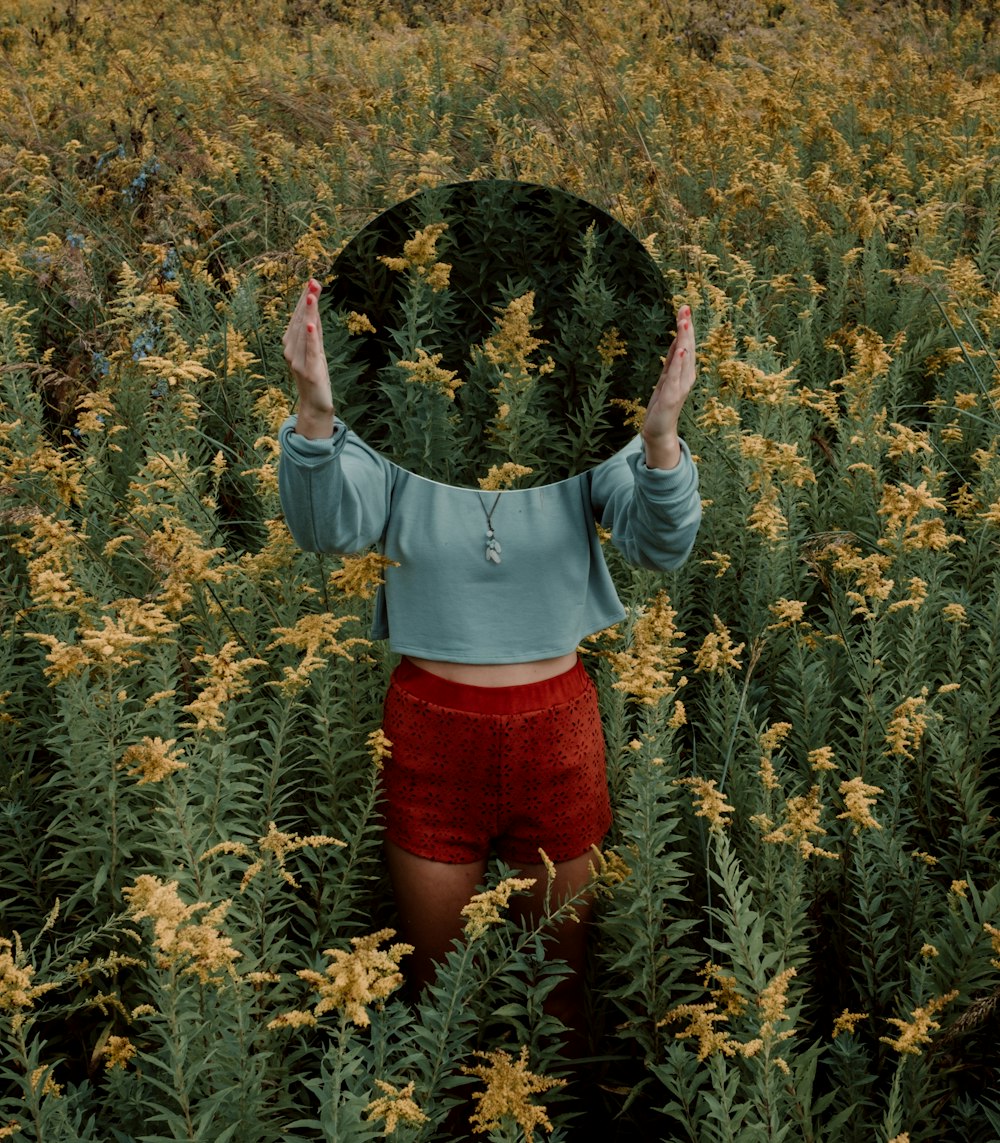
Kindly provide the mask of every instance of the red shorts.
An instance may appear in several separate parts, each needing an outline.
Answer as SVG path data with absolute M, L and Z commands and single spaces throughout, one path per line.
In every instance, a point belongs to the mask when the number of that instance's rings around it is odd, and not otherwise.
M 393 674 L 385 703 L 384 732 L 393 745 L 382 772 L 386 838 L 416 856 L 447 863 L 468 863 L 486 859 L 492 842 L 500 858 L 510 865 L 538 864 L 540 847 L 554 863 L 574 859 L 602 840 L 612 822 L 605 769 L 605 749 L 595 686 L 580 661 L 567 673 L 538 683 L 494 688 L 454 683 L 427 672 L 404 658 Z

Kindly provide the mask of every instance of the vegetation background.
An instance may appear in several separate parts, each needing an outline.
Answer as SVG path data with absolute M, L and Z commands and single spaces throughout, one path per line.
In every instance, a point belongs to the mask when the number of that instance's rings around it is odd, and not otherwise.
M 603 1110 L 605 1139 L 907 1141 L 1000 1139 L 997 1081 L 1000 983 L 997 709 L 1000 704 L 1000 226 L 998 41 L 990 3 L 730 0 L 458 4 L 393 2 L 8 0 L 0 17 L 0 791 L 0 1137 L 61 1141 L 448 1139 L 457 1117 L 493 1140 L 578 1139 Z M 559 973 L 539 933 L 504 920 L 511 883 L 499 867 L 432 992 L 410 1004 L 381 862 L 377 792 L 379 702 L 391 663 L 366 637 L 378 560 L 321 558 L 296 551 L 279 516 L 275 433 L 292 400 L 279 337 L 305 275 L 326 276 L 339 247 L 380 209 L 428 185 L 488 175 L 562 186 L 611 212 L 645 241 L 702 336 L 701 378 L 684 433 L 700 460 L 706 516 L 692 560 L 666 577 L 614 564 L 630 619 L 585 647 L 602 695 L 616 816 L 597 882 L 590 1119 L 582 1120 L 557 1028 L 541 1006 Z

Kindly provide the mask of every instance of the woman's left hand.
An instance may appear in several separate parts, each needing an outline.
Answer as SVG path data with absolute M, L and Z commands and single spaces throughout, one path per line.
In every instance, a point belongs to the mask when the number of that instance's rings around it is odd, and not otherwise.
M 678 313 L 678 333 L 665 358 L 662 371 L 647 407 L 642 433 L 647 467 L 668 469 L 677 466 L 681 457 L 678 423 L 682 408 L 694 384 L 696 374 L 695 357 L 695 338 L 690 307 L 685 305 Z

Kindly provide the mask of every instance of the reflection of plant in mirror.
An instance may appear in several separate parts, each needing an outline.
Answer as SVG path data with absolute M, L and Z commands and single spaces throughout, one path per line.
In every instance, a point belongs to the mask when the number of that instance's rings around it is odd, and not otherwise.
M 578 473 L 609 457 L 633 436 L 633 429 L 612 403 L 645 397 L 654 382 L 667 332 L 663 279 L 640 242 L 613 219 L 571 195 L 530 184 L 485 180 L 426 191 L 382 214 L 357 235 L 338 258 L 327 297 L 339 321 L 359 336 L 327 345 L 337 409 L 365 441 L 407 469 L 439 481 L 470 486 L 499 479 L 502 485 L 546 483 Z M 488 474 L 503 468 L 502 479 Z

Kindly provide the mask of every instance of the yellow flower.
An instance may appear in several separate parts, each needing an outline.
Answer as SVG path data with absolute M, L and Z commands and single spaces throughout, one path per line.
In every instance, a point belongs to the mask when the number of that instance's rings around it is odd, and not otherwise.
M 137 1053 L 136 1047 L 127 1037 L 117 1036 L 110 1036 L 105 1044 L 103 1052 L 105 1069 L 109 1071 L 118 1068 L 124 1071 L 129 1061 L 134 1058 Z
M 960 625 L 967 625 L 967 615 L 965 607 L 959 603 L 952 603 L 945 605 L 942 609 L 942 614 L 947 622 L 957 623 Z
M 531 1103 L 530 1096 L 563 1085 L 567 1081 L 533 1074 L 527 1070 L 528 1046 L 522 1046 L 519 1058 L 515 1061 L 508 1053 L 501 1051 L 475 1053 L 485 1064 L 461 1068 L 465 1074 L 474 1075 L 483 1080 L 486 1086 L 483 1092 L 472 1093 L 478 1104 L 477 1110 L 469 1119 L 476 1133 L 484 1133 L 501 1127 L 504 1117 L 511 1117 L 524 1132 L 526 1143 L 532 1143 L 534 1128 L 539 1126 L 551 1132 L 552 1126 L 544 1108 Z
M 379 728 L 371 732 L 366 739 L 376 769 L 381 769 L 385 760 L 391 758 L 392 742 L 388 739 L 383 730 Z
M 345 323 L 348 330 L 351 334 L 358 335 L 362 333 L 376 333 L 376 328 L 365 314 L 352 311 L 345 317 Z
M 957 988 L 940 997 L 932 998 L 926 1005 L 914 1008 L 908 1021 L 897 1018 L 889 1018 L 888 1022 L 895 1025 L 901 1032 L 896 1038 L 880 1037 L 880 1042 L 886 1043 L 900 1053 L 917 1055 L 921 1054 L 923 1046 L 930 1042 L 930 1033 L 941 1026 L 934 1018 L 944 1007 L 959 995 Z
M 531 467 L 511 462 L 506 462 L 498 466 L 494 465 L 490 469 L 486 476 L 479 479 L 478 483 L 481 489 L 487 491 L 498 491 L 512 486 L 519 478 L 529 475 L 534 471 Z
M 163 882 L 155 876 L 141 875 L 122 892 L 129 902 L 128 914 L 137 921 L 148 917 L 154 921 L 154 942 L 166 967 L 180 967 L 182 972 L 196 975 L 202 983 L 212 982 L 219 983 L 223 973 L 235 977 L 233 964 L 242 955 L 219 929 L 231 902 L 225 901 L 213 907 L 207 901 L 186 905 L 180 897 L 178 881 Z M 196 920 L 195 915 L 208 910 L 200 920 Z
M 919 747 L 927 727 L 928 715 L 925 711 L 928 691 L 925 686 L 920 695 L 905 699 L 895 710 L 886 733 L 885 740 L 889 748 L 888 754 L 913 759 Z
M 622 691 L 647 705 L 654 705 L 686 683 L 686 679 L 677 677 L 679 661 L 684 649 L 673 644 L 684 637 L 684 632 L 677 630 L 674 623 L 677 613 L 671 606 L 669 597 L 665 591 L 660 591 L 642 612 L 633 627 L 631 647 L 625 651 L 607 653 L 607 657 L 619 678 L 612 684 L 614 690 Z
M 969 885 L 968 881 L 963 879 L 956 879 L 951 881 L 950 890 L 956 897 L 967 898 L 966 890 L 968 889 Z
M 864 1013 L 854 1013 L 845 1009 L 835 1020 L 831 1037 L 835 1038 L 840 1034 L 845 1032 L 850 1034 L 854 1033 L 857 1023 L 870 1017 Z
M 768 626 L 767 630 L 780 630 L 802 622 L 806 606 L 805 602 L 782 598 L 770 605 L 769 609 L 778 621 Z
M 194 730 L 220 732 L 225 726 L 225 715 L 223 704 L 246 693 L 251 685 L 246 676 L 257 666 L 267 666 L 266 661 L 252 657 L 238 658 L 243 648 L 237 641 L 228 641 L 217 654 L 202 654 L 193 657 L 193 663 L 205 663 L 209 669 L 199 682 L 203 685 L 201 691 L 195 700 L 181 708 L 195 716 Z
M 740 671 L 741 665 L 737 657 L 744 648 L 746 643 L 734 644 L 729 630 L 717 615 L 713 615 L 714 631 L 707 635 L 702 644 L 694 653 L 695 671 L 716 674 L 722 674 L 728 668 Z
M 466 938 L 471 941 L 483 936 L 490 926 L 501 923 L 503 919 L 500 910 L 508 907 L 512 893 L 526 891 L 536 884 L 535 878 L 517 878 L 511 877 L 500 881 L 496 887 L 474 895 L 461 911 L 462 916 L 468 918 L 464 927 Z
M 252 860 L 242 879 L 240 888 L 243 892 L 256 875 L 264 869 L 267 855 L 276 863 L 279 875 L 291 887 L 298 888 L 298 884 L 284 863 L 288 854 L 307 847 L 337 846 L 342 848 L 347 843 L 326 835 L 310 835 L 306 836 L 278 831 L 275 823 L 271 820 L 266 834 L 257 840 L 257 849 L 262 857 Z M 221 853 L 233 854 L 248 859 L 254 858 L 251 849 L 242 842 L 224 841 L 201 854 L 200 860 L 205 861 Z
M 728 815 L 735 811 L 735 807 L 728 804 L 722 791 L 716 788 L 716 781 L 693 777 L 674 780 L 674 785 L 686 785 L 692 788 L 696 806 L 696 815 L 707 819 L 711 832 L 720 832 L 731 820 Z
M 882 827 L 870 812 L 870 807 L 876 804 L 873 795 L 884 793 L 884 789 L 866 784 L 859 776 L 841 783 L 839 790 L 844 799 L 847 809 L 842 813 L 837 815 L 838 819 L 845 819 L 854 823 L 854 832 L 857 833 L 863 828 L 881 829 Z
M 341 568 L 330 575 L 329 582 L 346 596 L 369 600 L 374 598 L 377 590 L 384 582 L 385 568 L 399 566 L 397 562 L 390 559 L 378 552 L 373 551 L 362 555 L 341 557 Z
M 730 568 L 732 564 L 732 558 L 729 554 L 713 551 L 711 558 L 700 561 L 704 566 L 716 569 L 715 578 L 722 578 Z
M 31 983 L 36 970 L 31 964 L 22 963 L 22 953 L 19 939 L 16 945 L 6 938 L 0 938 L 0 1011 L 14 1016 L 14 1023 L 18 1025 L 22 1022 L 24 1010 L 34 1007 L 34 1000 L 59 986 L 53 982 L 36 985 Z
M 357 622 L 357 615 L 336 616 L 328 612 L 306 614 L 292 627 L 277 627 L 271 632 L 278 636 L 268 647 L 269 651 L 285 645 L 303 652 L 303 657 L 297 666 L 284 666 L 282 682 L 274 684 L 289 693 L 295 693 L 309 685 L 311 674 L 329 665 L 326 656 L 335 655 L 353 662 L 351 649 L 356 646 L 369 646 L 369 640 L 356 636 L 341 640 L 337 638 L 340 628 L 351 622 Z
M 413 1099 L 414 1081 L 399 1089 L 381 1079 L 376 1079 L 376 1085 L 383 1092 L 382 1096 L 372 1100 L 366 1108 L 364 1114 L 370 1120 L 381 1119 L 385 1121 L 383 1134 L 387 1136 L 394 1133 L 399 1124 L 421 1124 L 429 1121 L 427 1115 L 421 1111 Z
M 820 816 L 822 811 L 819 786 L 813 785 L 808 795 L 789 798 L 786 803 L 786 821 L 766 834 L 763 839 L 766 843 L 775 844 L 783 843 L 797 845 L 803 859 L 818 856 L 836 860 L 840 855 L 820 848 L 813 844 L 811 837 L 824 836 L 827 832 L 820 824 Z
M 122 767 L 132 766 L 128 771 L 128 777 L 139 777 L 138 785 L 161 782 L 171 773 L 187 768 L 187 763 L 181 760 L 182 754 L 171 749 L 177 744 L 175 739 L 164 741 L 158 736 L 153 738 L 143 737 L 142 743 L 128 747 L 119 762 Z
M 715 1001 L 700 1004 L 692 1003 L 678 1005 L 658 1022 L 658 1027 L 665 1026 L 678 1020 L 687 1019 L 686 1027 L 675 1033 L 675 1039 L 695 1038 L 698 1042 L 697 1057 L 700 1062 L 717 1052 L 729 1057 L 736 1055 L 743 1046 L 724 1031 L 717 1030 L 715 1025 L 727 1021 L 727 1013 L 719 1010 Z
M 408 375 L 407 380 L 425 385 L 436 390 L 450 401 L 454 401 L 456 390 L 464 383 L 458 376 L 456 371 L 441 368 L 442 353 L 429 354 L 422 348 L 418 347 L 415 351 L 417 360 L 400 359 L 397 363 L 398 367 L 404 370 Z
M 807 759 L 812 770 L 818 772 L 833 770 L 837 768 L 835 763 L 832 761 L 833 755 L 833 749 L 828 746 L 823 746 L 809 751 Z
M 365 1006 L 384 999 L 404 982 L 398 963 L 401 957 L 413 952 L 413 945 L 397 943 L 382 951 L 377 946 L 394 935 L 394 930 L 388 928 L 368 935 L 351 939 L 353 951 L 329 949 L 323 952 L 332 962 L 322 974 L 311 970 L 300 970 L 297 975 L 312 985 L 320 997 L 313 1010 L 316 1018 L 331 1010 L 341 1010 L 356 1026 L 369 1026 L 370 1018 Z

